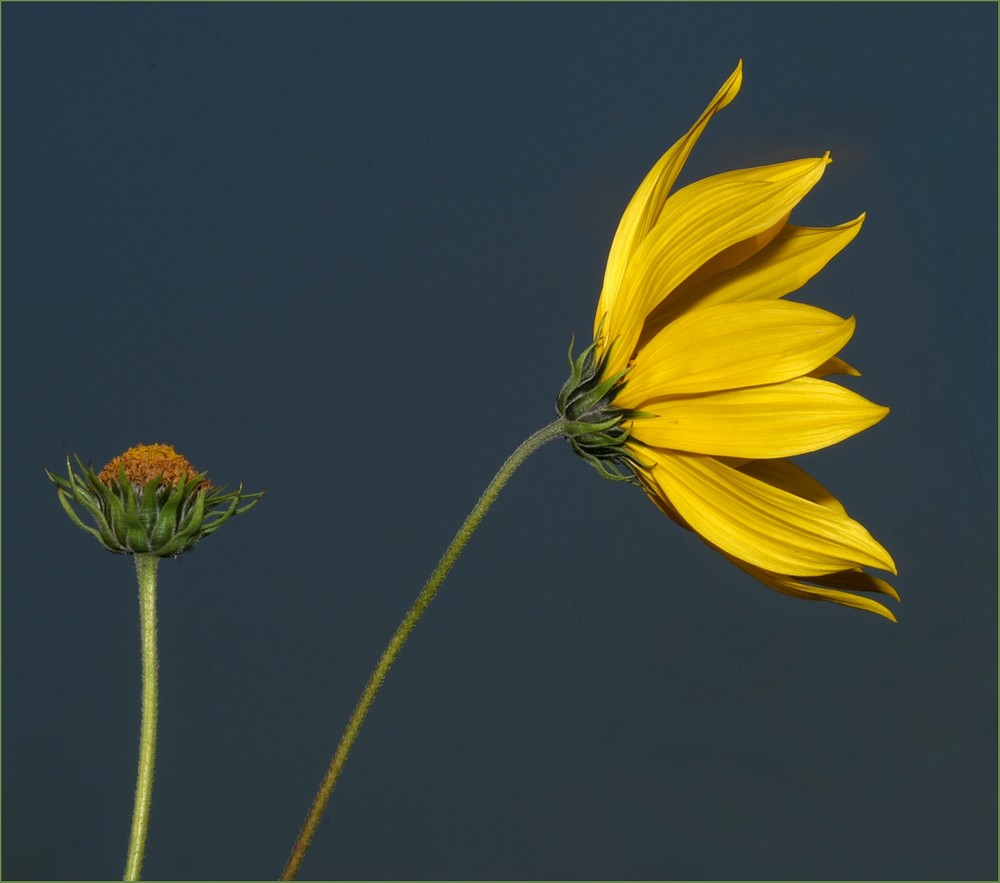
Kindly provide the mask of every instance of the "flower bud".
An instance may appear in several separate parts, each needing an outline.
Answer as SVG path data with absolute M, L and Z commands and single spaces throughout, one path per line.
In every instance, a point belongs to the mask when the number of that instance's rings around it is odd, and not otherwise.
M 67 457 L 67 478 L 60 477 L 46 469 L 46 474 L 56 487 L 61 505 L 73 522 L 99 540 L 106 549 L 118 554 L 151 554 L 161 557 L 174 557 L 192 548 L 199 539 L 215 531 L 231 516 L 245 512 L 258 502 L 263 492 L 243 494 L 241 484 L 234 492 L 226 493 L 224 488 L 216 488 L 169 444 L 136 445 L 114 459 L 97 474 L 89 463 L 86 468 L 76 456 L 80 473 L 74 472 Z M 71 503 L 76 503 L 92 517 L 95 527 L 85 525 Z M 240 509 L 241 499 L 250 501 Z

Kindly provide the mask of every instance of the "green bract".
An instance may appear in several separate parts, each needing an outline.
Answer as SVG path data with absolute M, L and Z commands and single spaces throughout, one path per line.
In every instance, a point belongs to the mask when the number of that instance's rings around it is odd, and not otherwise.
M 67 478 L 59 477 L 45 468 L 46 474 L 56 487 L 63 508 L 74 523 L 97 538 L 107 550 L 119 554 L 153 554 L 159 557 L 174 557 L 192 548 L 199 539 L 215 531 L 230 517 L 247 511 L 257 503 L 263 492 L 243 494 L 241 484 L 235 491 L 226 493 L 224 488 L 213 488 L 202 473 L 191 476 L 182 474 L 173 483 L 157 475 L 144 483 L 131 481 L 127 476 L 124 462 L 119 467 L 117 477 L 106 484 L 94 471 L 91 463 L 86 466 L 76 457 L 80 473 L 74 472 L 67 457 Z M 93 518 L 96 528 L 83 523 L 72 504 L 78 504 Z M 250 501 L 240 509 L 241 499 Z
M 608 377 L 603 376 L 612 347 L 606 347 L 598 357 L 596 341 L 589 346 L 574 360 L 570 344 L 569 359 L 571 374 L 557 396 L 556 410 L 566 421 L 565 434 L 573 450 L 598 470 L 601 475 L 612 480 L 635 482 L 633 466 L 639 463 L 624 444 L 630 435 L 630 426 L 626 423 L 642 415 L 638 412 L 618 407 L 613 403 L 615 394 L 624 386 L 625 369 Z

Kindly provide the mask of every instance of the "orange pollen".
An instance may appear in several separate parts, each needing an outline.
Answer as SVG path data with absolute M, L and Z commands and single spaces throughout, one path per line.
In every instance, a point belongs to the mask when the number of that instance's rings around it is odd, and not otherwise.
M 150 481 L 162 477 L 164 482 L 177 486 L 182 475 L 192 479 L 198 474 L 186 458 L 176 452 L 173 446 L 161 444 L 140 445 L 129 448 L 124 454 L 115 457 L 102 470 L 98 478 L 105 484 L 111 487 L 118 479 L 120 466 L 124 465 L 126 481 L 144 488 Z M 210 482 L 206 479 L 200 483 L 206 488 L 210 487 Z

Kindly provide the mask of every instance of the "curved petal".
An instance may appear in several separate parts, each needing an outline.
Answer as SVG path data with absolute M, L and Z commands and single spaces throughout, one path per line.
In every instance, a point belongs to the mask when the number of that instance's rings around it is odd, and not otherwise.
M 807 583 L 800 579 L 760 568 L 732 556 L 706 540 L 706 543 L 756 579 L 775 590 L 791 596 L 813 600 L 826 600 L 876 613 L 895 621 L 895 616 L 879 602 L 852 593 L 863 592 L 886 595 L 899 602 L 899 594 L 889 583 L 864 571 L 860 567 L 811 577 Z M 842 505 L 827 489 L 798 466 L 787 460 L 749 461 L 739 471 L 846 516 L 846 511 Z M 688 530 L 692 529 L 669 501 L 664 499 L 653 489 L 646 488 L 646 492 L 653 503 L 678 524 Z
M 860 568 L 849 570 L 814 578 L 812 581 L 824 586 L 851 591 L 869 592 L 887 595 L 895 600 L 900 602 L 900 596 L 896 589 L 886 581 L 871 575 Z
M 861 376 L 861 372 L 845 361 L 835 355 L 809 373 L 809 377 L 822 378 L 832 374 L 836 374 L 856 377 Z
M 764 570 L 740 561 L 732 556 L 726 555 L 727 558 L 750 575 L 769 587 L 785 595 L 810 600 L 828 601 L 874 613 L 896 622 L 896 617 L 888 608 L 874 599 L 837 588 L 832 588 L 821 584 L 825 582 L 835 581 L 842 574 L 831 574 L 829 579 L 819 577 L 815 578 L 816 585 L 787 576 Z M 857 589 L 859 590 L 880 591 L 893 597 L 898 601 L 900 597 L 890 585 L 874 577 L 868 577 L 874 583 L 881 584 L 881 588 Z M 868 576 L 861 571 L 846 571 L 847 574 L 858 574 Z
M 701 537 L 705 543 L 751 576 L 770 588 L 789 596 L 811 600 L 824 600 L 875 613 L 895 621 L 895 615 L 878 601 L 852 593 L 865 592 L 888 595 L 899 602 L 899 594 L 889 583 L 858 568 L 810 577 L 809 582 L 754 566 L 731 555 Z M 781 464 L 775 475 L 782 479 L 791 479 L 792 484 L 805 488 L 807 500 L 810 493 L 820 497 L 827 507 L 843 513 L 843 507 L 817 482 L 789 461 L 753 461 L 762 465 Z M 644 490 L 652 502 L 677 524 L 687 530 L 693 530 L 677 512 L 671 503 L 660 495 L 654 488 L 644 485 Z
M 836 384 L 811 378 L 799 378 L 782 383 L 643 403 L 642 410 L 652 418 L 638 418 L 632 422 L 631 434 L 639 442 L 656 447 L 711 455 L 768 459 L 791 456 L 825 448 L 865 429 L 882 419 L 890 411 Z
M 627 266 L 616 301 L 603 330 L 616 345 L 608 364 L 610 374 L 623 369 L 633 353 L 647 315 L 681 283 L 723 250 L 769 229 L 782 220 L 821 178 L 829 155 L 820 158 L 804 159 L 767 167 L 734 171 L 700 180 L 674 193 L 664 205 L 662 216 L 634 252 Z
M 771 459 L 767 460 L 753 460 L 736 467 L 741 472 L 754 478 L 842 514 L 846 514 L 846 510 L 839 500 L 819 482 L 799 466 L 786 459 Z
M 679 294 L 691 288 L 696 288 L 725 272 L 743 264 L 773 241 L 786 227 L 790 216 L 789 212 L 770 227 L 748 238 L 725 248 L 688 277 L 671 294 L 666 303 L 670 302 Z M 658 312 L 655 308 L 651 314 Z
M 594 334 L 596 338 L 602 318 L 611 311 L 629 259 L 638 245 L 658 219 L 668 194 L 700 136 L 715 113 L 729 104 L 738 93 L 742 83 L 742 59 L 733 72 L 690 130 L 663 155 L 648 173 L 631 199 L 619 223 L 610 251 L 603 286 L 596 313 Z
M 743 561 L 780 573 L 792 573 L 826 579 L 833 573 L 862 564 L 868 564 L 895 571 L 892 559 L 861 525 L 834 509 L 803 499 L 725 466 L 710 458 L 653 451 L 655 484 L 668 498 L 678 514 L 708 541 Z
M 615 400 L 624 408 L 641 409 L 644 401 L 658 396 L 707 392 L 776 383 L 808 374 L 841 349 L 853 335 L 854 321 L 809 305 L 779 300 L 723 304 L 690 311 L 671 323 L 639 350 L 629 371 L 627 385 Z
M 865 218 L 863 214 L 851 221 L 830 228 L 812 228 L 786 225 L 762 248 L 755 251 L 742 263 L 733 267 L 725 252 L 709 262 L 697 276 L 687 280 L 649 315 L 643 335 L 646 339 L 687 310 L 720 303 L 781 298 L 803 286 L 858 235 Z
M 642 487 L 650 501 L 664 514 L 678 525 L 686 530 L 695 532 L 679 514 L 670 502 L 664 497 L 655 484 L 649 483 L 641 482 Z
M 797 496 L 725 465 L 709 457 L 681 454 L 650 449 L 642 453 L 653 464 L 644 479 L 661 496 L 668 500 L 682 518 L 706 540 L 740 561 L 774 573 L 808 577 L 825 575 L 867 565 L 895 572 L 895 566 L 890 555 L 859 522 L 828 507 Z

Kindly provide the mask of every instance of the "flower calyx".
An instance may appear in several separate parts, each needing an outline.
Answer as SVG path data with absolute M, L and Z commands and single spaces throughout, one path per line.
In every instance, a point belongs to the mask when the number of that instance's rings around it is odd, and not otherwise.
M 160 557 L 175 557 L 191 549 L 199 539 L 215 531 L 230 517 L 245 512 L 256 505 L 263 493 L 243 494 L 242 485 L 228 494 L 223 487 L 214 487 L 204 473 L 199 473 L 169 445 L 136 445 L 112 460 L 98 475 L 90 463 L 85 467 L 79 457 L 75 457 L 79 470 L 75 473 L 67 457 L 67 475 L 64 479 L 45 468 L 46 474 L 56 487 L 61 505 L 75 524 L 95 537 L 106 549 L 117 554 L 151 554 Z M 73 502 L 83 508 L 93 519 L 95 528 L 85 524 L 73 506 Z M 240 508 L 241 500 L 250 502 Z
M 573 450 L 608 480 L 636 482 L 635 473 L 638 462 L 625 445 L 630 435 L 630 422 L 641 414 L 614 405 L 615 394 L 624 386 L 628 368 L 606 377 L 605 372 L 611 350 L 611 344 L 598 353 L 598 341 L 594 341 L 574 360 L 572 340 L 569 350 L 570 375 L 557 396 L 556 409 L 565 422 L 564 434 Z

